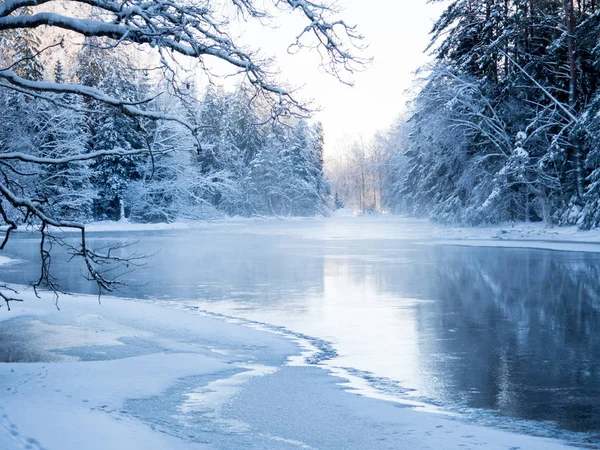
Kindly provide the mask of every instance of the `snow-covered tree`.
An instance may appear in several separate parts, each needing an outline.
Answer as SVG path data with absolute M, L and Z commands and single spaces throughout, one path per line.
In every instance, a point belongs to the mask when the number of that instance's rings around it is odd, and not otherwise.
M 451 2 L 433 28 L 431 48 L 436 62 L 421 71 L 424 75 L 407 119 L 394 126 L 402 129 L 406 139 L 399 140 L 388 139 L 380 145 L 387 150 L 389 173 L 384 184 L 385 202 L 392 211 L 428 216 L 436 220 L 474 224 L 510 220 L 544 220 L 549 223 L 578 224 L 585 228 L 596 226 L 597 171 L 599 162 L 596 156 L 598 120 L 599 36 L 598 6 L 596 2 L 565 0 L 530 1 L 526 0 L 456 0 Z
M 40 171 L 40 177 L 37 190 L 38 198 L 43 199 L 47 210 L 58 216 L 73 220 L 89 220 L 91 214 L 92 202 L 95 196 L 91 183 L 91 171 L 87 161 L 73 161 L 62 164 L 42 165 Z M 34 116 L 43 125 L 35 135 L 38 141 L 39 149 L 39 156 L 47 158 L 65 158 L 74 157 L 86 153 L 89 136 L 84 114 L 78 110 L 81 105 L 78 98 L 67 94 L 51 94 L 53 100 L 61 104 L 72 106 L 72 109 L 59 106 L 55 103 L 42 101 L 42 110 Z M 55 82 L 63 83 L 67 80 L 62 63 L 59 59 L 55 65 L 54 78 Z

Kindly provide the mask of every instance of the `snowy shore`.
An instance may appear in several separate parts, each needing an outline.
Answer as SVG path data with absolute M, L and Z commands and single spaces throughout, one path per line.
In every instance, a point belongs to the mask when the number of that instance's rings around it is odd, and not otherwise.
M 544 223 L 510 223 L 490 226 L 474 227 L 460 227 L 439 225 L 425 219 L 414 219 L 395 216 L 354 216 L 350 213 L 337 211 L 333 218 L 291 218 L 284 221 L 335 223 L 337 234 L 329 237 L 334 238 L 344 238 L 343 227 L 345 223 L 358 221 L 367 224 L 371 222 L 387 222 L 390 227 L 388 235 L 377 235 L 381 239 L 395 239 L 404 237 L 394 233 L 394 223 L 398 223 L 399 233 L 404 233 L 407 223 L 411 223 L 415 233 L 408 237 L 432 244 L 502 247 L 538 248 L 543 249 L 569 251 L 600 252 L 600 230 L 582 231 L 575 226 L 563 227 L 550 227 Z M 153 224 L 144 224 L 124 222 L 99 222 L 88 225 L 89 232 L 133 232 L 175 230 L 192 230 L 214 225 L 214 223 L 200 222 L 185 222 Z M 283 221 L 273 218 L 262 219 L 258 218 L 230 218 L 215 221 L 223 226 L 244 222 L 266 222 L 270 224 L 276 224 Z
M 474 246 L 533 248 L 567 251 L 600 252 L 600 230 L 581 231 L 576 226 L 562 227 L 549 227 L 544 223 L 516 223 L 482 227 L 449 227 L 435 226 L 431 233 L 432 242 L 439 244 L 454 244 Z
M 146 302 L 106 297 L 100 305 L 94 296 L 61 296 L 58 311 L 50 294 L 37 300 L 29 290 L 21 289 L 26 302 L 14 304 L 10 313 L 3 307 L 0 311 L 0 333 L 5 353 L 1 355 L 4 361 L 26 360 L 0 364 L 0 448 L 7 450 L 26 448 L 56 450 L 133 449 L 260 448 L 395 449 L 456 448 L 461 447 L 550 449 L 564 447 L 561 442 L 468 424 L 458 420 L 399 406 L 395 403 L 363 397 L 344 391 L 343 380 L 313 365 L 297 364 L 298 357 L 306 348 L 283 336 L 207 316 L 201 312 Z

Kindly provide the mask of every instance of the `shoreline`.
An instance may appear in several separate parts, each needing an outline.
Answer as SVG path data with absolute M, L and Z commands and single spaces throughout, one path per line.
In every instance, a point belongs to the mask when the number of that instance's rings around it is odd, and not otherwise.
M 411 238 L 428 244 L 531 248 L 566 251 L 600 252 L 600 229 L 581 231 L 576 226 L 558 227 L 548 227 L 543 222 L 531 223 L 510 223 L 476 227 L 465 227 L 437 224 L 427 219 L 419 219 L 390 215 L 368 216 L 355 216 L 348 214 L 335 214 L 329 217 L 322 216 L 277 218 L 273 217 L 228 217 L 207 221 L 187 221 L 168 223 L 134 223 L 126 221 L 113 222 L 109 221 L 93 222 L 86 225 L 86 231 L 92 234 L 97 233 L 174 231 L 183 230 L 201 230 L 219 225 L 225 227 L 242 223 L 263 223 L 269 228 L 285 222 L 323 224 L 334 223 L 341 226 L 346 222 L 382 222 L 390 224 L 397 222 L 399 226 L 410 222 L 417 229 Z M 392 230 L 389 236 L 378 236 L 382 239 L 397 239 Z M 17 230 L 13 233 L 36 233 L 29 230 Z M 343 234 L 332 238 L 344 238 Z
M 450 227 L 439 226 L 432 232 L 430 244 L 476 246 L 495 247 L 524 248 L 563 251 L 586 252 L 600 252 L 600 229 L 582 231 L 574 226 L 549 228 L 543 223 L 518 223 L 514 224 L 504 224 L 486 227 Z
M 581 231 L 575 226 L 549 228 L 545 223 L 513 223 L 478 227 L 461 227 L 441 225 L 425 219 L 416 219 L 390 215 L 370 216 L 335 215 L 330 217 L 294 217 L 281 219 L 272 217 L 264 218 L 251 218 L 235 217 L 219 219 L 208 222 L 179 222 L 159 224 L 149 224 L 122 222 L 98 222 L 90 224 L 87 229 L 90 233 L 105 232 L 130 232 L 184 230 L 200 230 L 207 226 L 237 224 L 245 222 L 275 224 L 287 221 L 325 223 L 329 222 L 360 221 L 413 222 L 424 228 L 420 239 L 430 241 L 431 244 L 439 244 L 450 245 L 456 243 L 473 246 L 518 247 L 554 250 L 600 252 L 600 229 Z

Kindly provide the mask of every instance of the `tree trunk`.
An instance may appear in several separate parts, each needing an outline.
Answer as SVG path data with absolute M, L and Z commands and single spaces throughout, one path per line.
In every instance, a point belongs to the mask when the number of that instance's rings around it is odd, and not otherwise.
M 575 20 L 573 0 L 564 0 L 564 8 L 565 22 L 567 33 L 568 59 L 569 71 L 569 107 L 574 114 L 577 103 L 577 79 L 576 60 L 577 56 L 576 51 L 576 44 L 574 34 L 575 24 Z M 580 200 L 583 196 L 584 190 L 584 180 L 581 139 L 575 133 L 572 138 L 574 149 L 573 155 L 576 173 L 576 187 L 577 195 Z
M 565 22 L 567 33 L 568 59 L 570 84 L 569 89 L 569 104 L 571 108 L 574 108 L 576 103 L 577 97 L 576 60 L 576 53 L 574 33 L 574 24 L 575 20 L 574 13 L 573 0 L 564 0 L 564 6 Z

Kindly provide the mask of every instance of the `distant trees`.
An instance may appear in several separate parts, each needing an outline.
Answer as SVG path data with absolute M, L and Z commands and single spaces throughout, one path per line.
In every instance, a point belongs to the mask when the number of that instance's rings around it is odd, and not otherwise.
M 242 86 L 232 93 L 209 89 L 197 108 L 198 121 L 207 125 L 204 134 L 204 151 L 195 159 L 201 172 L 219 183 L 204 199 L 217 210 L 230 215 L 295 215 L 308 216 L 323 212 L 329 192 L 329 186 L 323 171 L 323 131 L 319 122 L 311 126 L 302 118 L 283 119 L 275 124 L 269 121 L 266 111 L 259 105 L 254 105 L 246 88 Z
M 311 216 L 323 211 L 325 206 L 325 199 L 329 192 L 328 184 L 324 177 L 321 139 L 319 126 L 312 128 L 303 121 L 299 121 L 292 129 L 280 126 L 273 129 L 266 135 L 264 144 L 250 163 L 250 170 L 246 179 L 248 190 L 248 205 L 259 214 Z
M 347 207 L 362 214 L 371 214 L 384 212 L 383 195 L 389 162 L 386 148 L 380 144 L 384 136 L 376 136 L 373 142 L 367 143 L 360 139 L 340 144 L 337 155 L 333 157 L 327 162 L 328 176 L 331 182 L 332 188 L 335 193 L 334 205 L 336 209 Z
M 313 215 L 323 211 L 330 191 L 323 172 L 323 131 L 320 124 L 309 125 L 306 120 L 298 117 L 281 118 L 274 123 L 264 104 L 255 104 L 249 86 L 242 84 L 232 92 L 210 87 L 202 97 L 184 105 L 175 95 L 152 100 L 153 107 L 202 125 L 202 150 L 197 152 L 195 139 L 182 124 L 172 121 L 147 122 L 116 112 L 104 103 L 94 99 L 81 99 L 71 94 L 50 94 L 59 104 L 37 99 L 30 101 L 17 93 L 19 112 L 13 112 L 14 122 L 29 129 L 11 132 L 4 140 L 19 149 L 23 138 L 29 138 L 41 158 L 68 157 L 94 153 L 103 155 L 88 161 L 75 161 L 63 164 L 41 165 L 35 186 L 37 198 L 44 199 L 46 209 L 62 217 L 80 221 L 129 219 L 137 221 L 156 222 L 213 217 L 220 215 Z M 73 81 L 124 99 L 135 105 L 168 86 L 152 87 L 144 71 L 135 69 L 128 61 L 128 52 L 115 49 L 106 56 L 93 40 L 88 40 L 70 62 Z M 58 84 L 68 81 L 62 62 L 57 60 L 53 77 Z M 148 159 L 144 153 L 149 151 L 157 157 Z
M 288 11 L 306 19 L 292 47 L 319 48 L 324 68 L 342 81 L 365 61 L 353 54 L 354 43 L 361 39 L 355 28 L 336 18 L 332 5 L 297 0 L 262 2 L 250 0 L 223 2 L 204 0 L 197 2 L 126 0 L 117 4 L 106 0 L 11 0 L 0 3 L 0 226 L 4 233 L 0 250 L 6 246 L 12 231 L 25 225 L 40 230 L 41 275 L 35 287 L 45 285 L 57 291 L 58 287 L 50 272 L 52 244 L 62 244 L 74 258 L 81 258 L 100 292 L 114 288 L 113 263 L 127 264 L 108 250 L 95 251 L 86 245 L 84 219 L 91 217 L 116 219 L 128 214 L 139 220 L 171 220 L 180 215 L 189 216 L 208 206 L 230 213 L 249 213 L 310 214 L 320 209 L 317 200 L 328 189 L 323 181 L 319 133 L 301 121 L 310 111 L 276 80 L 267 60 L 238 45 L 229 35 L 230 26 L 244 20 L 269 21 Z M 210 107 L 206 112 L 194 111 L 193 75 L 182 61 L 185 56 L 197 60 L 194 68 L 206 71 L 217 64 L 224 76 L 237 76 L 247 91 L 237 93 L 235 98 L 216 98 L 216 103 L 225 102 L 222 116 Z M 260 153 L 276 156 L 287 165 L 278 168 L 277 176 L 288 175 L 268 196 L 258 189 L 259 180 L 252 176 Z M 72 229 L 79 233 L 80 243 L 73 245 L 53 234 L 53 227 Z M 11 299 L 0 287 L 0 296 L 8 303 Z M 52 69 L 58 55 L 62 66 Z M 177 150 L 186 150 L 185 156 L 175 156 Z M 292 190 L 303 190 L 306 199 Z M 277 125 L 268 132 L 267 122 Z
M 409 119 L 400 121 L 380 144 L 388 155 L 389 166 L 384 188 L 384 204 L 393 211 L 428 216 L 438 221 L 474 224 L 515 220 L 544 220 L 551 224 L 576 224 L 585 229 L 600 225 L 599 200 L 600 160 L 598 156 L 599 55 L 600 7 L 595 1 L 551 0 L 454 0 L 433 27 L 431 49 L 436 61 L 424 70 L 419 93 L 412 103 Z M 396 139 L 400 129 L 403 139 Z

